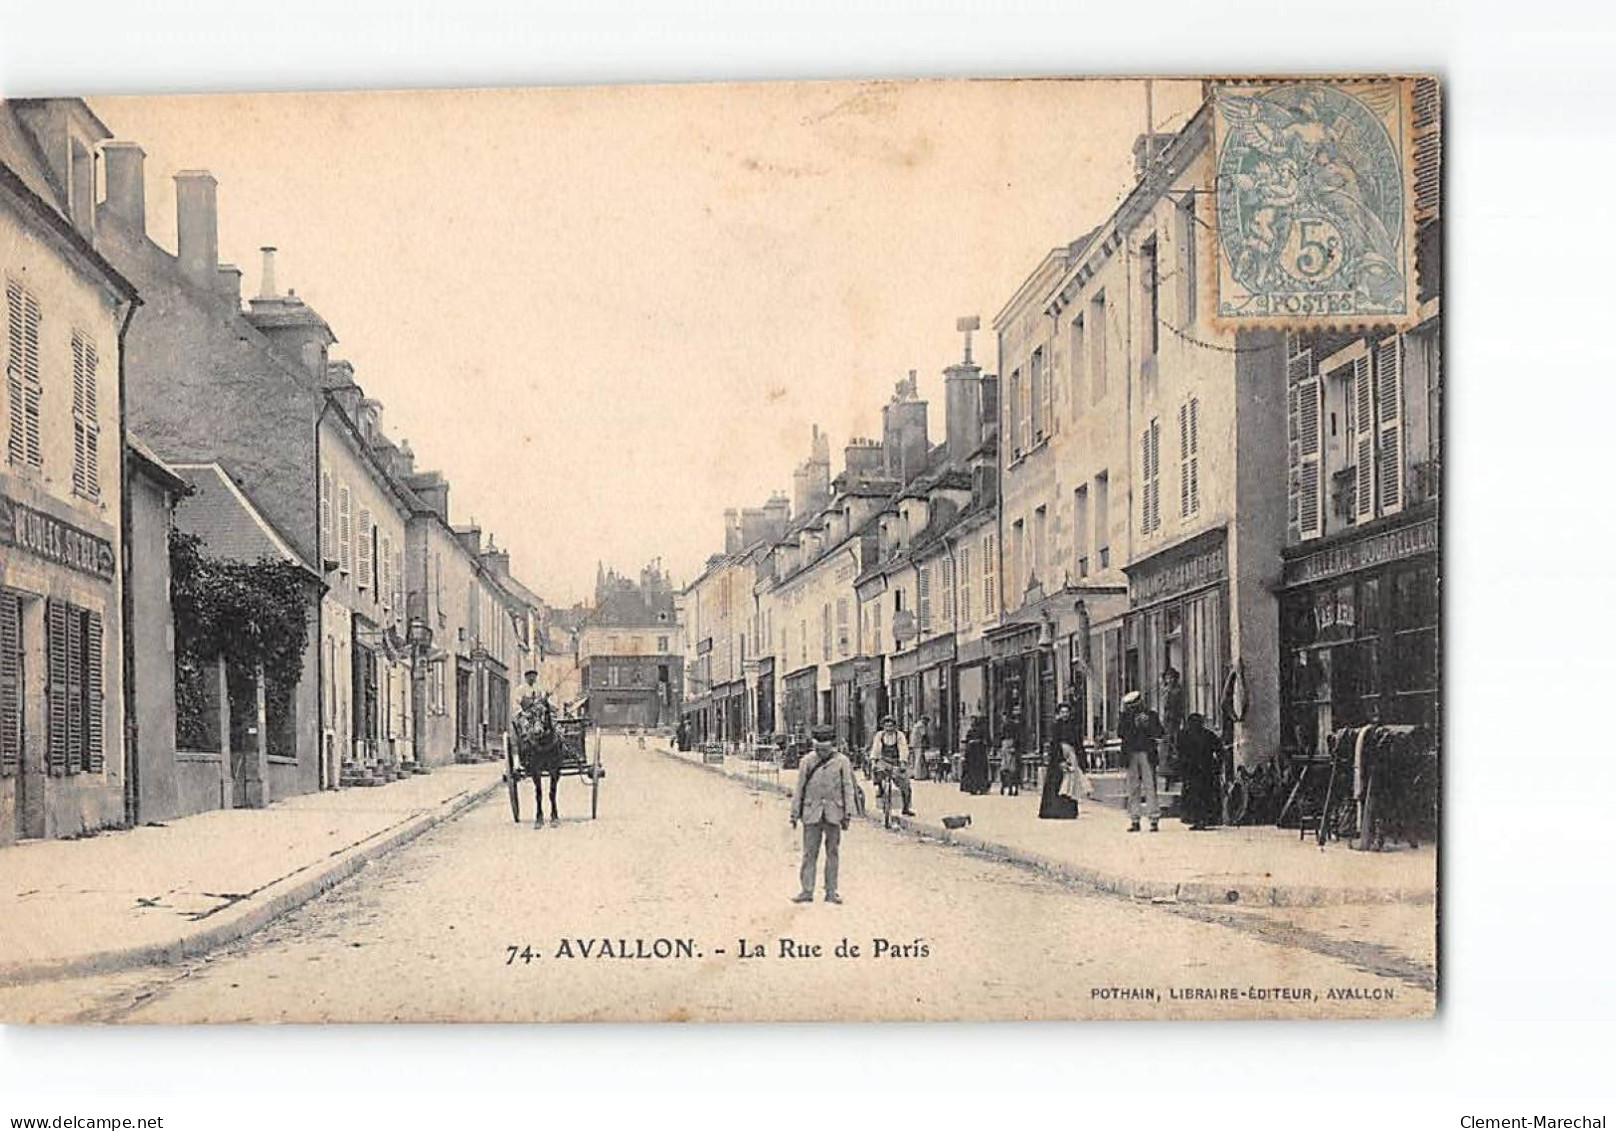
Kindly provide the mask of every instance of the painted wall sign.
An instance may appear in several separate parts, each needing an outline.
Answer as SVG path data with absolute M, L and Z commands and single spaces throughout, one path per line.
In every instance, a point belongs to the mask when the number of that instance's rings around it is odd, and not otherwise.
M 1287 585 L 1299 585 L 1351 572 L 1438 549 L 1438 531 L 1436 519 L 1430 518 L 1406 527 L 1327 549 L 1286 563 L 1284 567 L 1284 580 Z
M 1221 539 L 1215 546 L 1153 569 L 1146 568 L 1130 574 L 1130 604 L 1136 607 L 1187 592 L 1225 579 L 1227 575 L 1227 546 Z
M 116 577 L 116 556 L 111 542 L 0 494 L 0 541 L 62 566 L 109 581 Z

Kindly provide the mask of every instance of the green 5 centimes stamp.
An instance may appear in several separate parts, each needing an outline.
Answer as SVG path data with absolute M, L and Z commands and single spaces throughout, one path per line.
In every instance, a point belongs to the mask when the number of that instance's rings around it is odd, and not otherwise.
M 1219 321 L 1231 326 L 1342 326 L 1409 322 L 1415 307 L 1410 125 L 1413 79 L 1223 82 L 1214 89 L 1215 196 L 1218 252 L 1217 293 Z

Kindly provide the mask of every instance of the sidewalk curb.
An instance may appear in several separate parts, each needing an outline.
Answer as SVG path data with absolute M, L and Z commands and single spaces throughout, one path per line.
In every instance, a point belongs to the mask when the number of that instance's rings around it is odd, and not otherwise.
M 1311 907 L 1356 904 L 1433 904 L 1434 891 L 1415 888 L 1364 888 L 1266 884 L 1235 881 L 1224 883 L 1197 881 L 1179 883 L 1141 880 L 1084 866 L 914 819 L 894 816 L 894 827 L 915 838 L 936 841 L 1069 882 L 1134 899 L 1156 902 L 1281 907 Z M 658 747 L 658 751 L 680 763 L 692 766 L 751 787 L 753 783 L 718 766 L 687 758 L 674 751 Z M 790 797 L 791 789 L 772 782 L 759 782 L 754 786 Z M 862 820 L 879 825 L 879 819 L 866 813 Z
M 32 983 L 119 972 L 145 966 L 167 965 L 202 955 L 255 932 L 282 915 L 314 899 L 367 866 L 369 862 L 411 842 L 425 832 L 452 819 L 504 787 L 503 778 L 456 795 L 439 803 L 437 809 L 408 818 L 326 862 L 309 866 L 310 871 L 272 884 L 256 897 L 220 914 L 215 924 L 179 939 L 82 955 L 70 959 L 0 966 L 0 987 L 9 988 Z

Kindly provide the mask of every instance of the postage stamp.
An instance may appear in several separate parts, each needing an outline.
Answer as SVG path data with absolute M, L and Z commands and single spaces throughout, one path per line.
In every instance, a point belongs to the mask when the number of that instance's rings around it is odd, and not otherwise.
M 1227 326 L 1316 327 L 1407 323 L 1415 309 L 1411 120 L 1413 78 L 1372 80 L 1311 80 L 1218 84 L 1214 94 L 1215 197 L 1218 319 Z

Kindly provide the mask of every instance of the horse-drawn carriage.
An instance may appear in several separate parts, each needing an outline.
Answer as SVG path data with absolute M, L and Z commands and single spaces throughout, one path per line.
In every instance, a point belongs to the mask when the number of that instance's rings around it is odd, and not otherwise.
M 600 781 L 606 774 L 600 762 L 600 742 L 598 733 L 591 738 L 587 718 L 556 718 L 548 703 L 531 711 L 523 709 L 511 722 L 506 743 L 506 777 L 513 820 L 520 823 L 519 785 L 523 778 L 532 779 L 537 810 L 536 826 L 544 824 L 543 781 L 548 778 L 552 824 L 560 823 L 556 803 L 560 777 L 574 776 L 586 779 L 590 785 L 590 819 L 597 817 Z

